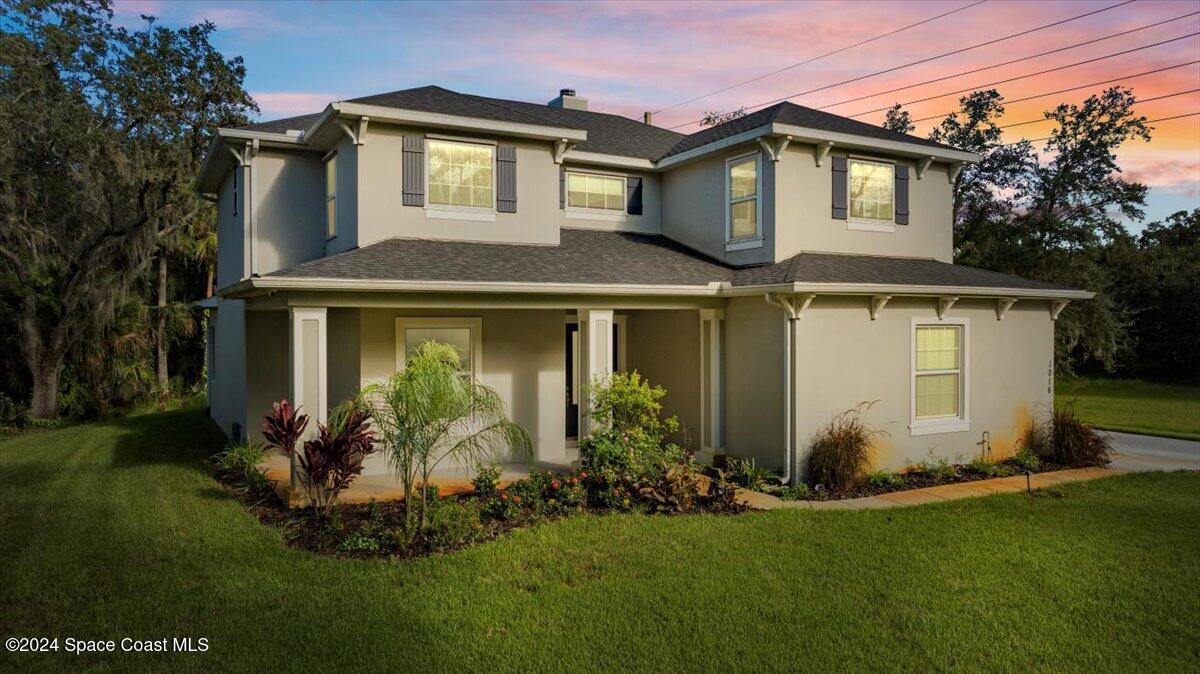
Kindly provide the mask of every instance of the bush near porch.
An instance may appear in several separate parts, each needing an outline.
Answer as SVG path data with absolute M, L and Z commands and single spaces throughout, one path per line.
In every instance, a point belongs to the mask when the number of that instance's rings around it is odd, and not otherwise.
M 279 531 L 263 526 L 212 479 L 206 460 L 224 440 L 201 410 L 194 409 L 30 433 L 0 441 L 0 619 L 3 635 L 110 639 L 187 635 L 209 639 L 208 653 L 0 653 L 0 670 L 182 670 L 375 669 L 535 671 L 591 671 L 616 668 L 661 671 L 723 670 L 1034 669 L 1053 671 L 1196 671 L 1200 659 L 1200 474 L 1133 474 L 1062 487 L 1055 499 L 1012 494 L 900 510 L 831 512 L 784 510 L 738 516 L 647 517 L 633 514 L 583 515 L 549 522 L 455 554 L 399 562 L 317 556 L 284 545 Z

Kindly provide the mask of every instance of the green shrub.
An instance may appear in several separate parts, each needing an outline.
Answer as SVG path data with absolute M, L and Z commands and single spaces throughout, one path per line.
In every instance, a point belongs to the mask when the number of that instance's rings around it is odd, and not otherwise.
M 366 552 L 378 552 L 381 546 L 378 539 L 361 530 L 352 533 L 343 540 L 339 547 L 340 551 L 349 553 Z
M 796 483 L 798 484 L 785 486 L 777 493 L 778 498 L 785 500 L 806 500 L 811 494 L 811 489 L 807 484 L 801 483 Z
M 520 512 L 522 499 L 520 495 L 504 491 L 495 494 L 483 501 L 482 514 L 487 518 L 505 521 L 515 518 Z
M 1048 447 L 1043 446 L 1041 456 L 1045 460 L 1074 467 L 1106 466 L 1110 463 L 1111 443 L 1108 437 L 1100 433 L 1079 419 L 1073 403 L 1056 409 L 1051 417 L 1050 430 L 1051 441 Z
M 1041 461 L 1035 453 L 1026 447 L 1022 447 L 1010 460 L 1011 463 L 1021 470 L 1033 472 L 1039 470 L 1041 466 Z
M 736 513 L 745 511 L 748 507 L 737 495 L 738 485 L 728 479 L 724 471 L 717 469 L 715 478 L 709 481 L 708 489 L 705 495 L 711 510 L 718 512 Z
M 589 389 L 589 416 L 596 424 L 598 429 L 580 443 L 580 456 L 584 467 L 596 474 L 606 488 L 623 482 L 629 487 L 638 483 L 659 481 L 667 467 L 684 461 L 688 455 L 684 450 L 666 441 L 667 437 L 679 429 L 676 417 L 661 418 L 661 400 L 666 391 L 645 381 L 636 371 L 628 374 L 615 373 L 593 382 Z
M 754 491 L 762 491 L 772 482 L 778 483 L 776 476 L 770 471 L 757 467 L 753 459 L 748 459 L 730 456 L 726 460 L 725 473 L 728 479 L 742 487 Z
M 476 495 L 482 498 L 489 497 L 497 492 L 499 480 L 503 470 L 498 465 L 492 464 L 480 466 L 476 475 L 472 480 L 472 484 Z
M 654 512 L 671 513 L 686 513 L 695 509 L 699 493 L 694 465 L 689 462 L 681 462 L 666 466 L 660 471 L 658 478 L 640 487 L 639 494 L 650 506 Z
M 833 491 L 842 491 L 860 484 L 870 460 L 874 437 L 887 433 L 869 427 L 862 419 L 863 414 L 873 406 L 874 402 L 865 402 L 834 417 L 829 424 L 815 435 L 808 460 L 809 480 L 822 485 Z
M 972 472 L 990 477 L 1004 477 L 1012 474 L 1012 469 L 1003 463 L 993 462 L 979 456 L 966 466 Z
M 957 468 L 950 460 L 942 457 L 934 457 L 932 450 L 930 450 L 927 459 L 917 464 L 913 469 L 914 472 L 937 481 L 945 481 L 956 477 L 958 473 Z
M 877 488 L 895 489 L 904 485 L 904 477 L 898 473 L 887 471 L 877 471 L 868 475 L 867 482 L 870 486 Z
M 428 529 L 426 533 L 430 546 L 435 549 L 444 549 L 458 547 L 480 540 L 485 535 L 485 529 L 481 521 L 480 511 L 473 503 L 447 500 L 439 503 L 431 510 Z
M 237 488 L 250 493 L 259 493 L 270 490 L 272 485 L 261 465 L 265 457 L 265 448 L 260 444 L 243 443 L 228 446 L 212 458 L 218 476 L 232 483 Z

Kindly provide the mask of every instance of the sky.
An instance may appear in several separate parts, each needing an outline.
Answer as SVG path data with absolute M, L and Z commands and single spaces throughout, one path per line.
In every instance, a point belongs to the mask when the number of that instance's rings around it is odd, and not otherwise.
M 994 85 L 1008 101 L 1086 85 L 1094 85 L 1007 105 L 1003 125 L 1041 119 L 1043 111 L 1061 103 L 1076 103 L 1114 83 L 1124 84 L 1143 100 L 1134 110 L 1151 120 L 1200 112 L 1200 12 L 1199 0 L 1010 1 L 1004 0 L 793 2 L 430 3 L 410 2 L 248 2 L 116 0 L 116 21 L 131 27 L 145 25 L 139 15 L 150 14 L 172 27 L 210 19 L 218 28 L 215 43 L 227 56 L 242 55 L 247 65 L 246 85 L 267 119 L 321 111 L 330 101 L 431 84 L 466 93 L 539 102 L 550 101 L 561 88 L 574 88 L 593 110 L 637 117 L 654 110 L 654 124 L 690 133 L 705 111 L 726 111 L 782 99 L 875 123 L 883 121 L 882 108 L 900 101 L 915 119 L 946 114 L 957 107 L 958 90 Z M 1151 186 L 1146 219 L 1130 228 L 1200 205 L 1200 115 L 1153 123 L 1153 140 L 1131 142 L 1119 149 L 1118 161 L 1126 177 Z M 1005 129 L 1007 141 L 1044 138 L 1053 125 L 1043 121 Z M 941 58 L 933 57 L 1096 11 L 1092 15 Z M 949 12 L 946 16 L 802 65 L 804 61 Z M 990 66 L 1087 41 L 1093 42 L 995 68 Z M 938 120 L 919 122 L 915 133 L 924 136 Z

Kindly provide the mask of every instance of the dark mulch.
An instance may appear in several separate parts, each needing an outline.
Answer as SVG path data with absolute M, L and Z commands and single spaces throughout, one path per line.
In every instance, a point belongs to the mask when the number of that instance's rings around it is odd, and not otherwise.
M 947 476 L 938 476 L 916 471 L 911 471 L 899 474 L 901 482 L 895 486 L 863 484 L 850 489 L 835 491 L 812 489 L 809 494 L 798 500 L 838 500 L 865 497 L 929 487 L 1024 475 L 1025 469 L 1007 461 L 1002 461 L 995 464 L 1008 471 L 1003 475 L 993 475 L 973 470 L 966 464 L 953 464 L 954 474 Z M 1071 466 L 1043 461 L 1038 469 L 1029 472 L 1033 474 L 1050 472 L 1072 468 Z

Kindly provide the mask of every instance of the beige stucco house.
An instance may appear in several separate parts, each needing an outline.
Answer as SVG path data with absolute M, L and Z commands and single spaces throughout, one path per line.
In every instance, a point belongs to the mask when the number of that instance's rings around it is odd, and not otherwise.
M 669 391 L 664 403 L 688 431 L 681 436 L 702 459 L 720 451 L 752 458 L 794 480 L 802 472 L 811 437 L 834 415 L 863 401 L 875 401 L 867 420 L 888 433 L 880 440 L 877 467 L 897 468 L 929 454 L 970 457 L 987 437 L 997 455 L 1008 451 L 1030 417 L 1048 411 L 1053 396 L 1053 321 L 1068 301 L 1091 293 L 952 264 L 952 184 L 973 153 L 785 102 L 687 136 L 624 117 L 594 112 L 568 89 L 547 105 L 488 98 L 426 87 L 330 103 L 321 113 L 219 130 L 199 176 L 199 190 L 219 206 L 218 296 L 209 302 L 209 398 L 212 416 L 226 433 L 255 435 L 270 402 L 286 395 L 322 421 L 330 405 L 403 366 L 408 350 L 430 338 L 459 347 L 475 377 L 502 393 L 512 418 L 530 431 L 539 463 L 568 465 L 587 426 L 580 413 L 583 383 L 608 370 L 637 370 Z M 380 459 L 367 472 L 388 470 Z

